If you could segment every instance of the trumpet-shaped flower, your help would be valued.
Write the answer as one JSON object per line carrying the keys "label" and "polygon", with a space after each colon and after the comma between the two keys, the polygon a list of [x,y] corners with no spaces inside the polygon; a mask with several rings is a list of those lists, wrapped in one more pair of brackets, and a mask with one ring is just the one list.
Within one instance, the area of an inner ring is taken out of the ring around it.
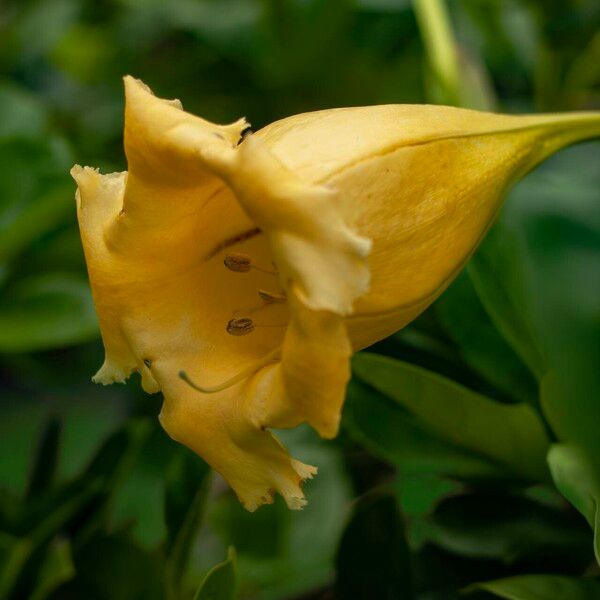
{"label": "trumpet-shaped flower", "polygon": [[293,427],[305,421],[328,439],[337,433],[352,353],[401,328],[426,308],[447,286],[473,252],[493,220],[510,185],[547,156],[570,143],[600,134],[600,117],[592,113],[527,116],[506,116],[438,106],[398,105],[328,110],[289,117],[250,134],[245,119],[223,127],[184,112],[179,102],[158,99],[140,81],[126,77],[125,146],[129,172],[102,175],[92,168],[73,167],[80,229],[106,353],[105,361],[93,380],[105,384],[124,381],[134,370],[140,373],[144,390],[165,395],[160,421],[170,436],[194,450],[226,478],[249,511],[281,494],[292,509],[306,504],[300,484],[317,470],[290,457],[269,429]]}

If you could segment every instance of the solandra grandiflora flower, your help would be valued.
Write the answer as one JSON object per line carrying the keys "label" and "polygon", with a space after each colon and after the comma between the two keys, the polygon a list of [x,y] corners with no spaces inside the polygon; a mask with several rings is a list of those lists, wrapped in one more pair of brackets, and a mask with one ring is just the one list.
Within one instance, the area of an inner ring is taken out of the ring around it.
{"label": "solandra grandiflora flower", "polygon": [[506,116],[440,106],[395,105],[329,110],[292,116],[251,134],[244,119],[223,127],[184,112],[179,101],[158,99],[142,82],[126,77],[125,138],[128,172],[103,175],[91,168],[74,167],[80,229],[107,358],[93,380],[105,384],[124,381],[134,370],[140,373],[144,390],[165,395],[160,421],[171,437],[194,450],[227,479],[245,507],[252,511],[279,492],[292,509],[306,504],[300,484],[317,470],[291,457],[269,429],[290,428],[307,421],[323,438],[337,435],[352,353],[402,328],[439,296],[468,259],[492,222],[508,187],[540,161],[567,144],[600,134],[600,118],[594,113],[526,116]]}

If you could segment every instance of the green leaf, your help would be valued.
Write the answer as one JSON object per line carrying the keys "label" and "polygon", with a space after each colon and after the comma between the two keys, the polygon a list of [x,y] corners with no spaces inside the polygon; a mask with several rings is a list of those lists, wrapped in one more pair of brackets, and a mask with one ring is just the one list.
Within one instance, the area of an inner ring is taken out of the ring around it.
{"label": "green leaf", "polygon": [[11,592],[16,584],[19,576],[31,552],[30,544],[28,540],[22,539],[0,532],[0,600],[4,600],[10,597]]}
{"label": "green leaf", "polygon": [[585,524],[576,513],[546,506],[525,497],[493,491],[468,493],[449,497],[442,501],[427,521],[427,534],[435,543],[450,552],[475,559],[494,559],[510,564],[525,560],[584,569],[590,559],[590,535]]}
{"label": "green leaf", "polygon": [[62,539],[58,539],[51,546],[42,564],[34,590],[31,595],[31,600],[46,600],[50,593],[58,587],[71,579],[75,576],[75,570],[73,562],[70,544],[67,540]]}
{"label": "green leaf", "polygon": [[150,424],[145,420],[138,419],[131,421],[107,438],[94,456],[87,468],[85,473],[88,477],[92,476],[110,481],[110,487],[115,487],[129,470],[143,443],[151,431]]}
{"label": "green leaf", "polygon": [[[352,494],[346,468],[339,450],[328,441],[324,441],[307,425],[295,429],[278,431],[277,435],[291,455],[308,464],[318,465],[320,475],[303,486],[309,502],[302,511],[290,511],[280,499],[272,505],[264,506],[254,513],[243,510],[233,492],[218,495],[211,503],[209,518],[210,530],[216,531],[225,546],[235,545],[237,555],[237,575],[245,590],[259,590],[262,600],[277,600],[281,598],[297,598],[328,585],[331,579],[331,567],[344,526]],[[210,535],[200,535],[198,557],[192,565],[208,570],[217,559],[214,553],[215,545]]]}
{"label": "green leaf", "polygon": [[580,578],[557,575],[521,575],[497,580],[474,584],[464,590],[471,593],[480,590],[486,591],[508,600],[594,600],[600,597],[600,582],[589,578]]}
{"label": "green leaf", "polygon": [[38,272],[42,271],[49,272],[60,271],[85,273],[85,260],[80,236],[78,231],[73,228],[60,228],[44,236],[43,240],[28,247],[26,253],[20,256],[18,262],[19,270],[26,272]]}
{"label": "green leaf", "polygon": [[537,398],[537,384],[531,373],[521,361],[512,348],[499,333],[484,308],[467,273],[463,271],[435,304],[435,310],[444,328],[459,348],[461,356],[471,368],[507,397],[516,400],[534,403]]}
{"label": "green leaf", "polygon": [[262,561],[264,566],[269,559],[277,559],[286,554],[286,546],[289,542],[290,525],[293,518],[292,514],[281,497],[276,497],[272,504],[263,506],[256,512],[250,513],[242,507],[237,497],[232,494],[221,499],[211,512],[211,524],[221,535],[228,545],[234,546],[242,563],[247,556],[253,560]]}
{"label": "green leaf", "polygon": [[165,500],[164,507],[167,530],[167,547],[171,548],[187,519],[187,514],[199,494],[205,499],[207,488],[210,483],[210,467],[200,458],[188,451],[182,450],[175,455],[167,471],[165,485]]}
{"label": "green leaf", "polygon": [[[551,239],[555,251],[536,257],[537,277],[540,288],[540,296],[537,302],[543,335],[552,365],[552,371],[542,380],[541,393],[541,402],[547,418],[560,440],[580,444],[600,463],[600,436],[598,432],[599,416],[597,400],[600,393],[600,378],[597,360],[597,350],[600,339],[598,326],[600,314],[596,300],[600,293],[598,278],[593,276],[600,257],[600,228],[574,222],[570,224],[563,219],[555,218],[538,224],[538,235],[546,240]],[[541,281],[543,272],[551,282]]]}
{"label": "green leaf", "polygon": [[392,13],[410,11],[411,9],[410,0],[356,0],[356,6],[358,10],[379,11],[383,13]]}
{"label": "green leaf", "polygon": [[76,576],[57,590],[51,596],[51,600],[70,600],[76,598],[92,598],[96,600],[130,600],[135,599],[162,600],[161,564],[157,555],[141,548],[123,534],[95,537],[76,551],[73,558],[76,572]]}
{"label": "green leaf", "polygon": [[116,49],[111,42],[109,30],[94,24],[89,24],[78,21],[61,39],[51,54],[52,62],[56,67],[76,80],[86,83],[95,83],[104,76],[103,65],[110,61],[115,59]]}
{"label": "green leaf", "polygon": [[349,384],[343,417],[344,430],[355,440],[376,456],[398,467],[404,473],[418,474],[429,473],[461,477],[506,477],[508,472],[485,458],[470,454],[459,447],[448,443],[436,437],[434,433],[425,429],[416,417],[379,392],[353,379]]}
{"label": "green leaf", "polygon": [[10,115],[10,118],[4,118],[0,120],[0,140],[18,137],[33,138],[42,134],[47,124],[47,117],[46,112],[36,96],[21,88],[8,83],[1,83],[0,88],[0,115]]}
{"label": "green leaf", "polygon": [[409,545],[414,553],[430,540],[430,529],[428,517],[443,499],[460,492],[463,486],[461,482],[439,474],[412,472],[400,472],[392,484],[397,496],[402,512],[410,524],[407,533]]}
{"label": "green leaf", "polygon": [[[161,551],[166,547],[167,528],[165,520],[165,489],[166,477],[174,456],[186,448],[172,442],[156,420],[152,418],[151,423],[152,431],[131,471],[116,492],[111,510],[111,522],[127,524],[127,530],[134,540],[143,547],[153,548],[162,546]],[[179,515],[180,520],[185,518],[185,511]]]}
{"label": "green leaf", "polygon": [[40,440],[32,470],[26,495],[29,499],[37,497],[48,491],[52,484],[55,476],[58,462],[59,447],[62,429],[62,422],[56,418],[51,418],[46,424]]}
{"label": "green leaf", "polygon": [[543,425],[535,411],[527,404],[508,405],[495,402],[434,373],[397,360],[367,353],[359,353],[353,360],[354,372],[358,377],[408,410],[427,428],[446,441],[479,454],[507,467],[525,479],[549,480],[545,457],[549,444]]}
{"label": "green leaf", "polygon": [[214,567],[207,575],[194,596],[194,600],[234,600],[236,593],[236,576],[235,571],[236,555],[234,547],[230,547],[228,551],[228,556],[226,560]]}
{"label": "green leaf", "polygon": [[140,420],[132,420],[124,427],[110,436],[103,444],[96,454],[83,474],[81,480],[86,481],[97,482],[100,486],[100,493],[87,508],[83,521],[73,527],[72,534],[76,537],[77,545],[82,545],[107,526],[112,502],[117,491],[133,467],[139,453],[151,430],[150,424],[146,421]]}
{"label": "green leaf", "polygon": [[0,568],[0,599],[4,599],[14,587],[21,586],[29,587],[33,583],[33,579],[26,574],[31,570],[36,571],[40,566],[37,558],[42,555],[45,547],[57,534],[72,524],[73,519],[79,515],[82,509],[98,492],[98,482],[93,482],[86,486],[82,486],[78,492],[70,495],[55,509],[44,514],[44,518],[25,536],[19,538],[14,537],[7,554],[3,558]]}
{"label": "green leaf", "polygon": [[11,29],[20,53],[19,61],[32,61],[41,57],[52,49],[58,41],[72,25],[78,14],[78,3],[73,0],[53,0],[48,2],[40,1],[27,4],[24,10],[19,11]]}
{"label": "green leaf", "polygon": [[520,261],[514,237],[501,221],[497,221],[487,234],[486,238],[467,266],[467,272],[482,303],[498,330],[536,377],[540,380],[547,369],[530,317],[525,311],[526,304],[523,300],[523,289],[520,283],[524,277],[519,268]]}
{"label": "green leaf", "polygon": [[56,534],[68,526],[88,500],[96,495],[100,485],[96,482],[92,482],[87,485],[82,486],[78,493],[71,495],[59,506],[53,511],[48,513],[43,521],[27,536],[31,543],[32,549],[48,542]]}
{"label": "green leaf", "polygon": [[0,231],[1,235],[0,248],[0,263],[7,261],[26,249],[27,245],[71,216],[71,223],[75,224],[75,212],[73,194],[73,186],[68,177],[68,170],[73,161],[70,148],[64,139],[54,136],[34,138],[16,138],[0,142]]}
{"label": "green leaf", "polygon": [[280,544],[280,551],[276,559],[269,561],[269,573],[267,578],[263,570],[266,562],[264,554],[244,555],[239,551],[238,573],[242,582],[242,572],[248,577],[248,571],[253,571],[253,579],[265,578],[258,585],[260,589],[270,590],[264,600],[274,600],[278,598],[295,597],[327,584],[331,578],[331,565],[345,524],[346,510],[352,498],[352,494],[343,460],[338,450],[329,442],[321,440],[313,430],[306,425],[295,429],[278,431],[277,435],[291,455],[310,465],[318,465],[319,475],[305,484],[304,488],[309,504],[300,511],[284,511],[277,507],[271,507],[273,516],[279,520],[277,528],[270,533],[268,545],[272,548]]}
{"label": "green leaf", "polygon": [[167,558],[165,566],[165,582],[168,598],[181,598],[184,579],[192,548],[202,522],[206,506],[206,501],[210,485],[210,469],[206,463],[190,452],[185,451],[178,454],[171,465],[167,476],[165,498],[165,519],[167,527],[167,539],[166,548]]}
{"label": "green leaf", "polygon": [[[42,545],[35,548],[29,538],[15,538],[10,546],[3,548],[2,562],[0,566],[0,600],[11,598],[29,598],[31,589],[34,584],[35,580],[32,576],[36,577],[40,562],[47,549]],[[2,544],[7,544],[5,539]]]}
{"label": "green leaf", "polygon": [[8,262],[25,250],[36,240],[49,231],[56,229],[58,225],[66,221],[68,216],[74,216],[74,208],[73,191],[71,185],[60,185],[42,195],[34,201],[22,207],[17,214],[13,216],[9,225],[1,228],[2,234],[0,238],[0,264]]}
{"label": "green leaf", "polygon": [[358,500],[350,520],[341,540],[336,561],[336,597],[342,600],[365,600],[373,598],[400,598],[408,600],[413,597],[412,576],[410,561],[410,551],[406,542],[403,523],[394,495],[386,492],[373,492]]}
{"label": "green leaf", "polygon": [[15,523],[17,523],[23,506],[21,498],[11,490],[7,489],[4,483],[0,489],[0,531],[9,532],[13,532],[15,528]]}
{"label": "green leaf", "polygon": [[548,463],[555,483],[560,492],[572,503],[587,520],[594,532],[594,551],[598,562],[600,565],[600,468],[598,464],[594,463],[584,449],[570,444],[556,444],[551,446],[548,455]]}
{"label": "green leaf", "polygon": [[86,281],[81,277],[69,274],[55,273],[49,273],[32,276],[22,280],[11,287],[0,300],[0,352],[27,352],[69,345],[93,339],[98,335],[97,320],[89,288]]}
{"label": "green leaf", "polygon": [[394,484],[403,513],[408,517],[421,517],[427,515],[444,498],[459,491],[461,486],[459,482],[435,474],[421,473],[410,473],[401,475]]}
{"label": "green leaf", "polygon": [[600,340],[600,303],[596,300],[600,295],[600,278],[596,275],[600,258],[600,212],[598,208],[598,192],[600,177],[596,159],[598,146],[596,142],[571,148],[557,154],[515,188],[506,207],[505,220],[511,231],[521,239],[521,263],[528,268],[522,280],[523,293],[547,362],[549,374],[542,380],[541,401],[547,420],[560,441],[584,446],[596,462],[600,463],[600,446],[598,400],[600,396],[600,374],[597,357]]}

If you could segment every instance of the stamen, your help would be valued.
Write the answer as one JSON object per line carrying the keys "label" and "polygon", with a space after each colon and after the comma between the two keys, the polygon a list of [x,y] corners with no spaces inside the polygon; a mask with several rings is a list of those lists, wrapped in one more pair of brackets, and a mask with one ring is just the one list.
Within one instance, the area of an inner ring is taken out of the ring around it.
{"label": "stamen", "polygon": [[245,308],[237,309],[233,311],[232,315],[246,315],[255,313],[263,310],[273,304],[282,304],[287,302],[287,296],[284,294],[274,293],[260,289],[257,294],[261,300],[261,304]]}
{"label": "stamen", "polygon": [[256,328],[276,328],[287,327],[288,323],[269,324],[259,323],[255,323],[252,319],[245,317],[240,318],[234,318],[227,322],[226,330],[230,335],[239,336],[245,335],[251,333]]}
{"label": "stamen", "polygon": [[252,261],[250,257],[246,255],[238,253],[231,253],[226,255],[224,261],[224,265],[229,269],[235,272],[246,272],[250,270],[252,265]]}
{"label": "stamen", "polygon": [[225,255],[224,264],[229,270],[236,272],[247,272],[252,269],[269,274],[275,275],[277,274],[276,270],[266,268],[255,264],[249,256],[241,253],[229,253]]}
{"label": "stamen", "polygon": [[258,294],[261,300],[268,304],[286,303],[288,297],[284,294],[273,293],[265,290],[259,289]]}
{"label": "stamen", "polygon": [[262,358],[256,361],[234,376],[218,385],[212,386],[201,386],[193,382],[184,370],[179,371],[178,376],[193,389],[202,393],[215,393],[226,389],[242,381],[255,374],[261,368],[271,362],[276,362],[280,354],[280,348],[277,348]]}
{"label": "stamen", "polygon": [[251,318],[235,318],[230,320],[227,324],[226,329],[229,334],[238,336],[245,335],[251,333],[254,329],[254,324]]}

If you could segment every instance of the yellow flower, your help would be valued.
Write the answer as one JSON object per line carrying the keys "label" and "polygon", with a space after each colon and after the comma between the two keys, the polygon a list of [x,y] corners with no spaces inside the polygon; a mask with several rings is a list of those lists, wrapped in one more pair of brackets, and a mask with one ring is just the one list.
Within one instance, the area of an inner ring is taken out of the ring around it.
{"label": "yellow flower", "polygon": [[324,437],[336,436],[347,381],[351,353],[403,327],[425,309],[446,287],[472,253],[498,211],[508,185],[563,145],[600,134],[600,118],[592,113],[537,116],[504,116],[438,106],[401,105],[331,110],[293,116],[248,135],[245,120],[221,127],[182,111],[180,102],[158,99],[140,81],[126,77],[125,142],[129,172],[102,175],[92,168],[74,167],[80,228],[107,359],[93,380],[105,384],[124,381],[134,370],[140,373],[144,390],[165,394],[160,420],[169,435],[197,452],[226,478],[249,511],[281,494],[292,509],[306,504],[300,484],[317,470],[292,458],[268,429],[293,427],[306,421]]}

